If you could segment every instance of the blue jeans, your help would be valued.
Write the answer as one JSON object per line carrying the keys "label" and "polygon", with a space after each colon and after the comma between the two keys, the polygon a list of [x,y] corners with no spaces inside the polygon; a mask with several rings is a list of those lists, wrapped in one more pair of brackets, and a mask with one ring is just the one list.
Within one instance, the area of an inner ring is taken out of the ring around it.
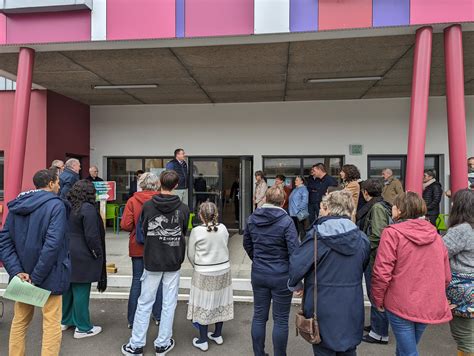
{"label": "blue jeans", "polygon": [[[132,257],[132,268],[133,272],[128,303],[128,314],[127,312],[128,323],[133,326],[134,319],[138,301],[141,291],[141,282],[140,280],[143,274],[144,268],[144,261],[142,257]],[[152,314],[155,319],[159,321],[161,317],[162,301],[162,283],[160,283],[159,289],[158,289],[155,302],[153,306]]]}
{"label": "blue jeans", "polygon": [[371,332],[373,332],[378,335],[369,335],[375,338],[388,338],[389,324],[387,316],[385,312],[379,312],[372,302],[372,297],[370,292],[371,288],[371,278],[373,267],[370,263],[364,272],[364,275],[366,283],[367,293],[371,302],[370,317]]}
{"label": "blue jeans", "polygon": [[132,335],[130,339],[129,344],[134,348],[144,347],[146,343],[146,337],[149,324],[150,315],[156,298],[157,291],[161,282],[163,283],[163,301],[159,331],[158,335],[154,343],[155,347],[166,347],[170,344],[170,340],[172,336],[172,330],[174,319],[175,310],[177,305],[180,271],[170,272],[153,272],[144,270],[141,280],[142,282],[142,291],[139,298],[133,326]]}
{"label": "blue jeans", "polygon": [[254,312],[251,331],[254,354],[256,356],[265,356],[266,323],[269,317],[269,311],[271,303],[273,300],[272,313],[274,323],[272,337],[273,342],[274,356],[286,356],[286,352],[288,339],[288,323],[292,297],[292,292],[287,289],[288,276],[278,277],[270,275],[263,275],[256,272],[252,272],[251,280],[254,297]]}
{"label": "blue jeans", "polygon": [[396,356],[418,356],[419,354],[417,349],[417,345],[420,341],[421,337],[427,326],[426,324],[413,322],[399,317],[392,313],[387,310],[386,309],[386,313],[394,334],[397,342],[396,349]]}
{"label": "blue jeans", "polygon": [[313,345],[313,354],[316,356],[355,356],[357,355],[356,350],[356,348],[342,352],[337,352],[321,346],[322,345]]}

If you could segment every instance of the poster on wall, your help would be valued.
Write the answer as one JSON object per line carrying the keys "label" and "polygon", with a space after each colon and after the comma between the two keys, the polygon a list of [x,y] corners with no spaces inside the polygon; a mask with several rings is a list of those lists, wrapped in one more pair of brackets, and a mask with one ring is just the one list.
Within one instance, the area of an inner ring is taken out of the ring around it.
{"label": "poster on wall", "polygon": [[112,201],[116,200],[116,182],[114,181],[102,181],[100,182],[93,182],[94,186],[96,190],[96,201]]}

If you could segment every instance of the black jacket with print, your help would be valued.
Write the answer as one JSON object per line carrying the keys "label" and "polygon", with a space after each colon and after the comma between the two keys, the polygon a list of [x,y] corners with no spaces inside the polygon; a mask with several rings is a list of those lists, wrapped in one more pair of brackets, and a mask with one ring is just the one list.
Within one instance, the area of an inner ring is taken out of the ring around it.
{"label": "black jacket with print", "polygon": [[186,242],[185,238],[189,216],[189,208],[181,202],[178,196],[172,195],[164,195],[160,194],[155,196],[144,204],[141,216],[143,235],[145,239],[144,248],[144,265],[146,270],[154,272],[166,272],[177,271],[180,269],[185,257]]}

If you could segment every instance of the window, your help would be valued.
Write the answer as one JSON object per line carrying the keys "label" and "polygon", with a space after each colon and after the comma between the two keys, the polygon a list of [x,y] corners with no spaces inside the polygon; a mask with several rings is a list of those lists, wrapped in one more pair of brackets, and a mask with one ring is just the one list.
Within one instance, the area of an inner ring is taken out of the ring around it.
{"label": "window", "polygon": [[[406,167],[407,155],[368,155],[368,178],[382,178],[381,171],[386,168],[390,168],[393,172],[395,177],[401,180],[403,185],[405,180],[406,172]],[[440,172],[440,155],[426,155],[425,158],[425,169],[435,169],[439,179]]]}
{"label": "window", "polygon": [[141,170],[154,173],[158,175],[165,169],[166,165],[173,157],[149,157],[145,158],[141,157],[137,158],[119,157],[107,158],[107,181],[116,181],[117,197],[117,202],[125,202],[128,198],[131,181],[132,183],[135,178],[135,173],[137,170]]}
{"label": "window", "polygon": [[2,151],[0,151],[0,200],[3,200],[4,198],[4,152]]}
{"label": "window", "polygon": [[328,171],[329,175],[339,178],[339,173],[343,164],[343,156],[311,156],[289,157],[283,157],[263,156],[263,170],[269,180],[268,184],[272,186],[274,178],[279,174],[282,174],[286,176],[287,180],[286,184],[291,185],[293,178],[297,175],[304,175],[305,177],[309,176],[311,168],[315,163],[324,163]]}

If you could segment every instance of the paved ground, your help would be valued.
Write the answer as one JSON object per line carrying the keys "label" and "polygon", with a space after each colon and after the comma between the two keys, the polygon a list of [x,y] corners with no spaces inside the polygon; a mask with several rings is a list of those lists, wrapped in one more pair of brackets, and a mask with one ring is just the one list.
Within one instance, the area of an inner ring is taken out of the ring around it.
{"label": "paved ground", "polygon": [[[78,340],[73,339],[73,331],[67,331],[63,334],[62,355],[69,356],[105,356],[120,355],[120,345],[128,340],[130,332],[126,327],[126,301],[118,300],[93,300],[91,306],[91,312],[94,323],[103,326],[104,332],[93,338]],[[217,355],[233,356],[252,355],[250,332],[252,313],[252,304],[236,304],[235,320],[224,324],[224,333],[225,343],[221,346],[211,344],[207,356]],[[430,326],[422,339],[420,346],[421,356],[446,356],[455,355],[455,345],[451,337],[448,325]],[[186,319],[186,304],[182,302],[178,305],[175,320],[175,333],[176,347],[169,355],[183,356],[203,355],[203,353],[192,346],[191,341],[196,334],[195,330]],[[27,356],[40,356],[41,328],[40,310],[38,309],[30,329],[27,344]],[[294,307],[290,319],[290,331],[288,349],[288,356],[297,356],[312,355],[310,346],[296,336],[292,327],[296,307]],[[12,317],[12,303],[6,300],[5,309],[5,316],[0,321],[0,355],[7,355],[9,329]],[[378,346],[362,344],[358,349],[358,355],[377,356],[394,355],[394,339],[392,338],[388,346]],[[149,331],[148,344],[144,354],[148,356],[154,355],[152,344],[158,328],[151,324]],[[271,331],[267,330],[267,351],[272,355],[271,344]]]}

